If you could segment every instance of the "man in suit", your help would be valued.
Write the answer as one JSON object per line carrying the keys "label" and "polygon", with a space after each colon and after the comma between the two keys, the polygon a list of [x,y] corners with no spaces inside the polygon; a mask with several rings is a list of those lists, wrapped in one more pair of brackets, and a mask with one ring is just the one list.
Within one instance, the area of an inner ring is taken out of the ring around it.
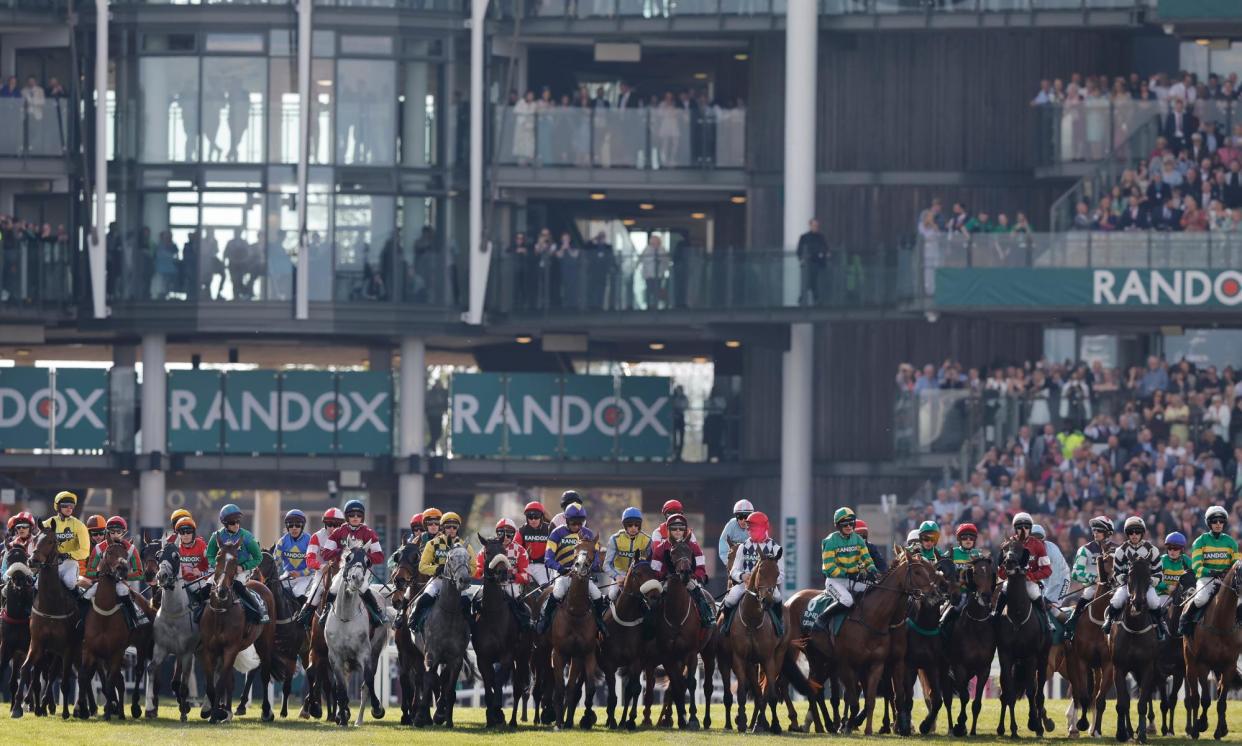
{"label": "man in suit", "polygon": [[627,82],[620,83],[620,92],[617,104],[617,109],[632,109],[639,108],[641,103],[641,98]]}
{"label": "man in suit", "polygon": [[1151,171],[1151,180],[1147,188],[1146,196],[1149,203],[1153,205],[1162,205],[1172,197],[1172,187],[1167,183],[1163,179],[1162,173],[1158,170]]}
{"label": "man in suit", "polygon": [[1229,165],[1229,171],[1226,175],[1223,190],[1223,200],[1226,206],[1231,209],[1242,208],[1242,163],[1234,159]]}
{"label": "man in suit", "polygon": [[1174,100],[1172,110],[1166,115],[1164,133],[1170,144],[1175,151],[1188,147],[1190,135],[1198,129],[1198,123],[1195,117],[1185,110],[1185,102],[1179,98]]}
{"label": "man in suit", "polygon": [[1152,218],[1152,227],[1161,231],[1181,231],[1181,226],[1180,222],[1183,211],[1179,208],[1180,196],[1174,196],[1165,200],[1162,208]]}
{"label": "man in suit", "polygon": [[1151,221],[1147,211],[1140,204],[1137,195],[1131,195],[1128,200],[1128,206],[1122,214],[1118,225],[1121,230],[1146,230],[1152,227]]}

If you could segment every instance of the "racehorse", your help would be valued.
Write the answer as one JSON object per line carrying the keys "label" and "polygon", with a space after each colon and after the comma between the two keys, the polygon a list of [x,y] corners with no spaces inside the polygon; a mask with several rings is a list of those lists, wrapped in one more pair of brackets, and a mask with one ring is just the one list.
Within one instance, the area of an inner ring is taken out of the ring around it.
{"label": "racehorse", "polygon": [[593,726],[596,718],[592,709],[596,686],[597,652],[598,634],[588,589],[597,551],[596,542],[577,545],[568,573],[569,586],[564,598],[555,614],[547,634],[548,646],[551,652],[552,705],[557,730],[573,723],[573,716],[580,690],[584,682],[586,691],[585,710],[579,726],[586,729]]}
{"label": "racehorse", "polygon": [[1239,574],[1239,562],[1235,561],[1221,578],[1219,588],[1207,605],[1194,633],[1184,638],[1183,647],[1186,672],[1186,686],[1185,705],[1187,713],[1187,732],[1193,739],[1206,730],[1208,723],[1206,708],[1202,714],[1197,713],[1201,700],[1206,700],[1208,673],[1215,673],[1217,681],[1217,711],[1218,719],[1214,737],[1219,740],[1228,733],[1226,714],[1227,694],[1235,682],[1237,659],[1242,647],[1235,632],[1235,620],[1242,578]]}
{"label": "racehorse", "polygon": [[158,714],[158,671],[164,660],[170,654],[176,657],[171,687],[177,699],[181,720],[185,722],[190,709],[188,683],[192,669],[194,654],[200,642],[199,629],[191,611],[189,593],[180,571],[180,556],[175,544],[169,543],[163,545],[158,558],[158,568],[155,579],[161,590],[161,603],[152,626],[153,652],[148,665],[146,680],[146,717],[153,720]]}
{"label": "racehorse", "polygon": [[[421,650],[415,645],[412,631],[408,624],[394,630],[394,637],[398,655],[398,668],[400,691],[399,699],[402,713],[400,724],[413,725],[418,689],[422,683],[425,672],[424,658]],[[416,545],[406,543],[397,554],[396,567],[391,578],[394,590],[392,600],[399,617],[406,617],[411,594],[422,587],[417,584],[419,559]]]}
{"label": "racehorse", "polygon": [[[335,721],[335,700],[332,696],[321,697],[322,683],[331,680],[329,656],[323,630],[325,621],[322,613],[316,613],[312,620],[309,638],[310,660],[311,664],[307,674],[307,689],[299,717],[303,719],[312,718],[317,719],[325,714],[325,709],[321,704],[321,700],[327,705],[326,714],[329,720]],[[319,581],[330,587],[339,569],[339,557],[324,564]]]}
{"label": "racehorse", "polygon": [[948,642],[948,664],[944,679],[946,707],[952,720],[953,694],[958,694],[961,709],[951,733],[960,739],[966,735],[966,707],[971,679],[975,680],[975,692],[972,705],[970,736],[977,736],[977,726],[983,693],[987,683],[996,649],[995,630],[990,614],[995,580],[994,563],[990,556],[974,558],[965,570],[965,592],[968,596],[967,602],[954,623]]}
{"label": "racehorse", "polygon": [[463,545],[457,545],[447,553],[441,576],[441,591],[434,604],[427,614],[421,635],[425,662],[424,686],[420,689],[416,726],[425,727],[433,722],[430,712],[430,701],[434,693],[438,699],[434,722],[452,729],[455,700],[455,684],[467,657],[468,627],[462,605],[461,595],[470,582],[470,551]]}
{"label": "racehorse", "polygon": [[[288,703],[299,658],[305,671],[310,671],[309,637],[305,628],[294,619],[300,609],[300,605],[289,589],[288,581],[282,580],[270,550],[265,550],[257,570],[260,579],[274,599],[272,618],[275,626],[272,659],[269,667],[273,678],[282,684],[282,704],[280,715],[282,719],[288,716]],[[247,676],[240,702],[236,711],[237,716],[242,716],[260,669],[254,669]]]}
{"label": "racehorse", "polygon": [[[235,542],[220,543],[213,580],[213,586],[200,626],[202,645],[202,662],[207,685],[211,722],[216,723],[232,720],[233,670],[237,655],[253,644],[264,669],[269,665],[274,636],[272,624],[252,624],[246,617],[232,586],[237,573],[239,544]],[[251,580],[245,586],[258,594],[268,609],[274,608],[274,601],[268,589],[259,582]],[[270,674],[265,669],[261,675],[265,698],[262,718],[266,723],[274,719],[267,696]]]}
{"label": "racehorse", "polygon": [[1070,683],[1071,699],[1067,712],[1068,730],[1071,738],[1088,729],[1088,713],[1094,705],[1095,715],[1091,730],[1093,737],[1102,736],[1102,720],[1108,691],[1112,684],[1112,660],[1109,640],[1103,631],[1103,624],[1112,595],[1113,557],[1111,552],[1103,552],[1097,558],[1096,596],[1081,611],[1083,618],[1078,621],[1073,639],[1064,643],[1065,676]]}
{"label": "racehorse", "polygon": [[[110,542],[98,566],[95,590],[85,622],[81,654],[82,658],[79,670],[79,688],[86,689],[90,687],[90,679],[98,673],[105,698],[103,717],[108,721],[114,715],[121,720],[125,720],[124,709],[125,686],[121,671],[125,651],[133,636],[122,612],[118,585],[126,582],[130,567],[128,548],[120,542]],[[143,604],[136,609],[136,613],[144,614]],[[144,628],[142,636],[150,635]]]}
{"label": "racehorse", "polygon": [[1131,719],[1129,686],[1126,678],[1128,674],[1133,675],[1138,685],[1138,722],[1137,742],[1145,744],[1147,739],[1147,710],[1150,704],[1157,644],[1157,634],[1144,598],[1150,586],[1151,571],[1148,561],[1136,559],[1131,565],[1127,578],[1129,597],[1121,616],[1113,628],[1111,641],[1114,685],[1116,692],[1117,729],[1116,737],[1119,742],[1135,736]]}
{"label": "racehorse", "polygon": [[[11,713],[15,719],[23,716],[22,702],[29,696],[36,705],[36,714],[41,716],[39,677],[44,670],[52,671],[54,663],[59,662],[62,703],[62,718],[68,719],[73,667],[80,657],[81,637],[76,628],[79,617],[77,600],[71,591],[66,589],[59,575],[59,556],[56,535],[52,532],[42,532],[37,538],[29,559],[29,566],[37,574],[37,592],[31,611],[29,648],[21,669],[21,681],[18,696],[13,699]],[[75,714],[82,719],[89,716],[82,688],[79,689]]]}
{"label": "racehorse", "polygon": [[1043,711],[1040,703],[1043,697],[1042,686],[1051,636],[1041,615],[1036,609],[1037,602],[1028,597],[1026,573],[1031,552],[1019,542],[1009,540],[1002,547],[1003,564],[1008,580],[1006,608],[997,625],[997,645],[1000,661],[1001,697],[1001,716],[997,731],[998,736],[1004,736],[1005,712],[1009,711],[1010,737],[1017,738],[1017,728],[1015,710],[1017,700],[1025,693],[1028,700],[1028,728],[1041,738],[1044,731]]}
{"label": "racehorse", "polygon": [[[607,695],[607,728],[614,729],[622,726],[631,731],[636,730],[638,702],[641,691],[641,676],[650,659],[648,642],[643,631],[645,619],[651,609],[647,594],[659,589],[655,574],[648,562],[634,561],[619,582],[620,588],[615,602],[604,616],[608,635],[600,645],[600,668],[603,672]],[[619,722],[614,716],[618,698],[616,694],[616,677],[619,673],[622,680],[621,715]]]}
{"label": "racehorse", "polygon": [[[1168,638],[1159,643],[1155,663],[1155,678],[1161,702],[1161,735],[1173,735],[1175,730],[1177,699],[1185,677],[1185,663],[1183,653],[1183,639],[1175,634],[1171,634]],[[1195,586],[1193,573],[1187,572],[1181,575],[1165,607],[1168,611],[1168,623],[1171,631],[1176,631],[1179,623],[1182,603],[1192,594]]]}
{"label": "racehorse", "polygon": [[[946,640],[940,627],[941,609],[929,599],[914,599],[906,624],[905,681],[894,681],[894,686],[900,686],[900,700],[909,707],[913,700],[913,687],[916,677],[922,681],[927,714],[918,727],[921,735],[935,732],[937,718],[943,702],[944,688]],[[957,586],[957,570],[952,558],[946,556],[936,562],[940,595],[946,598]],[[898,719],[904,723],[910,722],[913,714],[907,710]],[[953,726],[951,712],[946,708],[949,729]]]}
{"label": "racehorse", "polygon": [[[670,569],[655,614],[655,645],[658,660],[662,663],[669,678],[666,696],[670,696],[676,709],[678,728],[696,730],[700,727],[696,712],[692,712],[690,718],[686,718],[687,690],[692,704],[695,696],[698,651],[703,645],[701,620],[689,587],[695,567],[695,557],[689,543],[684,541],[669,544],[663,561]],[[588,681],[587,713],[590,713],[590,691],[592,687]],[[587,669],[589,676],[593,670],[593,665]]]}
{"label": "racehorse", "polygon": [[10,701],[16,701],[21,664],[26,657],[30,641],[30,619],[35,593],[33,572],[27,564],[27,552],[23,549],[15,547],[8,552],[3,597],[3,607],[0,611],[0,671],[7,664],[10,668],[8,691]]}
{"label": "racehorse", "polygon": [[343,553],[343,566],[333,582],[332,591],[336,599],[327,615],[324,632],[332,668],[333,690],[337,712],[336,723],[341,726],[348,726],[350,717],[348,686],[348,676],[355,673],[361,674],[362,696],[355,725],[362,725],[367,700],[372,699],[372,715],[376,720],[384,718],[384,710],[374,700],[376,664],[387,638],[387,625],[377,624],[373,630],[369,612],[362,597],[369,587],[367,582],[369,561],[365,549],[351,541]]}
{"label": "racehorse", "polygon": [[503,687],[507,680],[511,680],[514,693],[509,728],[516,728],[519,694],[526,688],[529,675],[529,635],[522,629],[512,607],[513,602],[504,588],[513,580],[513,569],[500,537],[487,538],[477,534],[483,546],[483,586],[476,600],[480,618],[477,623],[472,619],[470,624],[474,648],[483,683],[487,727],[504,728],[505,720],[502,707]]}
{"label": "racehorse", "polygon": [[[755,699],[754,733],[765,730],[778,735],[782,730],[775,710],[777,682],[785,657],[789,637],[786,631],[778,634],[768,609],[777,590],[779,574],[778,558],[761,549],[758,561],[746,582],[746,589],[739,603],[728,637],[732,660],[732,671],[737,680],[737,699],[738,705],[737,728],[739,732],[746,731],[746,701],[748,693]],[[766,714],[767,708],[773,708],[773,719],[769,724]],[[778,605],[779,613],[785,618],[785,607]]]}

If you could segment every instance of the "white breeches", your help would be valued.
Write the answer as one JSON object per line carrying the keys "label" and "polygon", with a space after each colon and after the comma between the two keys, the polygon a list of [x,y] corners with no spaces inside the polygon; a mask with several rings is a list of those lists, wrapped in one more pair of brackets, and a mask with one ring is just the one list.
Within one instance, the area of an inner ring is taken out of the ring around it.
{"label": "white breeches", "polygon": [[77,560],[71,559],[65,559],[60,564],[58,570],[59,577],[66,588],[70,590],[75,590],[80,570]]}
{"label": "white breeches", "polygon": [[1084,600],[1089,601],[1095,598],[1099,587],[1094,583],[1084,587],[1081,593],[1081,596]]}
{"label": "white breeches", "polygon": [[865,587],[862,583],[844,578],[827,577],[825,581],[825,590],[833,599],[847,607],[851,607],[854,603],[854,594],[861,592]]}
{"label": "white breeches", "polygon": [[1193,598],[1194,607],[1201,608],[1206,605],[1214,593],[1216,588],[1219,584],[1218,580],[1209,576],[1205,576],[1197,580],[1195,594]]}
{"label": "white breeches", "polygon": [[[571,582],[571,578],[567,575],[558,577],[554,582],[552,594],[558,601],[563,600],[569,589]],[[589,597],[593,602],[602,598],[602,593],[593,581],[588,580],[588,589]]]}
{"label": "white breeches", "polygon": [[303,575],[305,576],[293,577],[286,576],[281,580],[286,583],[292,594],[296,597],[301,597],[307,595],[314,579],[314,575]]}
{"label": "white breeches", "polygon": [[325,591],[325,583],[323,579],[323,572],[322,568],[312,575],[311,588],[311,594],[306,603],[312,606],[318,606],[324,595]]}
{"label": "white breeches", "polygon": [[[1029,600],[1036,601],[1041,598],[1041,592],[1039,586],[1036,582],[1027,579],[1025,583]],[[1002,582],[1002,591],[1007,592],[1008,590],[1009,580],[1007,579]]]}
{"label": "white breeches", "polygon": [[[729,608],[733,608],[739,604],[746,591],[746,587],[740,583],[730,588],[723,600],[723,604]],[[778,588],[774,591],[773,600],[774,603],[783,603],[783,598],[780,589]]]}
{"label": "white breeches", "polygon": [[434,577],[428,581],[423,591],[424,594],[433,599],[438,597],[442,589],[442,579],[439,577]]}
{"label": "white breeches", "polygon": [[[118,597],[126,597],[130,595],[130,589],[127,583],[123,582],[119,582],[115,584]],[[98,581],[90,586],[83,595],[83,598],[89,600],[94,598],[97,592],[99,585]]]}
{"label": "white breeches", "polygon": [[[1130,592],[1127,585],[1121,585],[1115,589],[1110,605],[1114,609],[1119,610],[1127,603],[1130,597]],[[1160,608],[1161,604],[1156,590],[1154,586],[1149,586],[1146,591],[1145,600],[1149,609]]]}
{"label": "white breeches", "polygon": [[606,589],[606,594],[611,602],[615,603],[622,589],[621,581],[619,579]]}
{"label": "white breeches", "polygon": [[532,581],[537,585],[542,586],[548,583],[550,576],[547,567],[541,563],[532,563],[528,564],[528,573]]}

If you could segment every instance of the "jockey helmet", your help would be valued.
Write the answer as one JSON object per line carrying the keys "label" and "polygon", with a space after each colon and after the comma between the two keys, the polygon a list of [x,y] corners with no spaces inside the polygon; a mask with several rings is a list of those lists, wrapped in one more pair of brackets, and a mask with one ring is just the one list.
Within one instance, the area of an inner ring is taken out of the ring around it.
{"label": "jockey helmet", "polygon": [[752,512],[748,518],[747,526],[751,540],[758,542],[763,542],[769,538],[769,520],[765,513],[759,512]]}
{"label": "jockey helmet", "polygon": [[26,518],[26,513],[18,513],[9,518],[7,523],[7,527],[10,532],[14,531],[17,527],[24,526],[28,528],[32,527],[33,521]]}
{"label": "jockey helmet", "polygon": [[175,525],[175,529],[179,532],[184,528],[189,528],[192,530],[196,531],[197,527],[192,517],[186,516],[178,519]]}
{"label": "jockey helmet", "polygon": [[668,516],[675,513],[681,513],[684,511],[681,501],[674,499],[665,502],[662,507],[661,512],[663,515]]}
{"label": "jockey helmet", "polygon": [[1127,534],[1134,530],[1139,530],[1145,533],[1146,529],[1145,523],[1141,517],[1137,516],[1129,516],[1124,523],[1124,530]]}
{"label": "jockey helmet", "polygon": [[629,521],[638,521],[640,524],[644,516],[639,508],[630,506],[624,510],[621,517],[623,524]]}
{"label": "jockey helmet", "polygon": [[666,523],[670,531],[675,525],[684,528],[688,527],[688,523],[686,518],[683,514],[677,513],[668,516]]}
{"label": "jockey helmet", "polygon": [[978,528],[972,523],[963,523],[956,528],[955,535],[959,540],[966,536],[977,538],[978,534]]}
{"label": "jockey helmet", "polygon": [[1174,531],[1166,536],[1164,542],[1166,549],[1173,547],[1185,549],[1188,540],[1182,533]]}
{"label": "jockey helmet", "polygon": [[1041,524],[1034,524],[1031,529],[1031,535],[1042,539],[1046,539],[1046,534],[1044,528]]}
{"label": "jockey helmet", "polygon": [[865,538],[869,532],[869,529],[865,521],[856,518],[855,523],[855,532],[862,534]]}
{"label": "jockey helmet", "polygon": [[578,492],[574,490],[567,490],[563,492],[560,501],[561,509],[567,508],[570,504],[577,503],[582,504],[582,499]]}
{"label": "jockey helmet", "polygon": [[930,536],[936,541],[938,541],[940,537],[940,527],[935,521],[927,520],[920,524],[918,531],[920,539],[925,535]]}
{"label": "jockey helmet", "polygon": [[748,515],[754,512],[754,508],[752,504],[749,500],[743,499],[737,501],[733,507],[733,514],[736,516]]}
{"label": "jockey helmet", "polygon": [[85,524],[88,530],[88,531],[99,530],[101,531],[106,529],[106,522],[103,516],[98,514],[94,514],[87,518]]}
{"label": "jockey helmet", "polygon": [[495,530],[499,533],[502,529],[506,529],[514,533],[516,533],[517,528],[515,523],[508,518],[502,518],[496,523]]}
{"label": "jockey helmet", "polygon": [[423,511],[422,518],[424,524],[430,521],[441,521],[443,514],[438,509],[434,508],[429,508]]}
{"label": "jockey helmet", "polygon": [[853,522],[856,517],[854,511],[847,507],[843,507],[836,510],[834,514],[834,525],[840,525],[845,522]]}
{"label": "jockey helmet", "polygon": [[1100,531],[1110,536],[1114,531],[1114,525],[1111,519],[1104,516],[1098,516],[1090,520],[1090,529],[1093,531]]}
{"label": "jockey helmet", "polygon": [[305,526],[306,521],[306,517],[302,510],[292,509],[285,514],[284,522],[287,527],[290,523],[294,523]]}
{"label": "jockey helmet", "polygon": [[916,543],[919,541],[919,534],[918,529],[912,529],[907,535],[907,544]]}
{"label": "jockey helmet", "polygon": [[757,512],[752,512],[748,518],[748,525],[752,527],[758,526],[769,527],[769,517],[764,513],[756,511]]}
{"label": "jockey helmet", "polygon": [[585,521],[587,517],[586,511],[583,506],[577,503],[574,503],[567,506],[564,511],[564,516],[567,522],[575,520],[578,521]]}
{"label": "jockey helmet", "polygon": [[239,507],[234,504],[226,504],[219,512],[219,523],[224,524],[230,517],[237,517],[240,521],[241,514],[242,512]]}
{"label": "jockey helmet", "polygon": [[108,530],[119,529],[127,533],[128,529],[127,523],[123,517],[119,516],[112,516],[107,521],[106,527]]}
{"label": "jockey helmet", "polygon": [[532,501],[527,503],[523,511],[528,518],[533,513],[538,513],[541,518],[547,512],[541,502],[537,501]]}
{"label": "jockey helmet", "polygon": [[179,508],[171,513],[169,520],[169,523],[175,525],[178,520],[183,517],[192,517],[191,512],[184,508]]}
{"label": "jockey helmet", "polygon": [[417,528],[421,528],[423,524],[423,515],[420,511],[420,513],[415,513],[411,518],[409,524],[412,530]]}
{"label": "jockey helmet", "polygon": [[365,517],[365,505],[359,500],[350,500],[343,506],[343,511],[347,517],[353,512]]}
{"label": "jockey helmet", "polygon": [[1013,517],[1011,525],[1015,531],[1024,527],[1028,529],[1031,529],[1033,525],[1033,520],[1030,514],[1026,512],[1019,512]]}
{"label": "jockey helmet", "polygon": [[1211,506],[1205,513],[1205,522],[1210,525],[1213,519],[1218,518],[1228,524],[1228,515],[1224,508],[1220,506]]}
{"label": "jockey helmet", "polygon": [[461,524],[461,518],[457,513],[449,511],[451,512],[444,513],[441,518],[441,524],[443,527],[454,526],[460,528]]}
{"label": "jockey helmet", "polygon": [[344,514],[337,508],[333,507],[326,510],[322,516],[322,522],[326,525],[331,521],[339,525],[344,523]]}
{"label": "jockey helmet", "polygon": [[58,509],[63,505],[67,503],[76,506],[78,499],[75,493],[68,491],[61,491],[54,497],[54,503]]}

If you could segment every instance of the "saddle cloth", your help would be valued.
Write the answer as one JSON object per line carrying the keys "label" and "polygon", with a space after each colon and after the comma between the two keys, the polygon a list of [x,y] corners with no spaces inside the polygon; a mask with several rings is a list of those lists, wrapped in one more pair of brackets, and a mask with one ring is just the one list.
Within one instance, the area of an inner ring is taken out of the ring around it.
{"label": "saddle cloth", "polygon": [[[824,610],[832,604],[834,599],[824,591],[812,598],[802,616],[800,623],[803,634],[809,634],[816,620]],[[838,633],[847,615],[843,613],[838,613],[833,615],[829,622],[831,635],[835,637]]]}

